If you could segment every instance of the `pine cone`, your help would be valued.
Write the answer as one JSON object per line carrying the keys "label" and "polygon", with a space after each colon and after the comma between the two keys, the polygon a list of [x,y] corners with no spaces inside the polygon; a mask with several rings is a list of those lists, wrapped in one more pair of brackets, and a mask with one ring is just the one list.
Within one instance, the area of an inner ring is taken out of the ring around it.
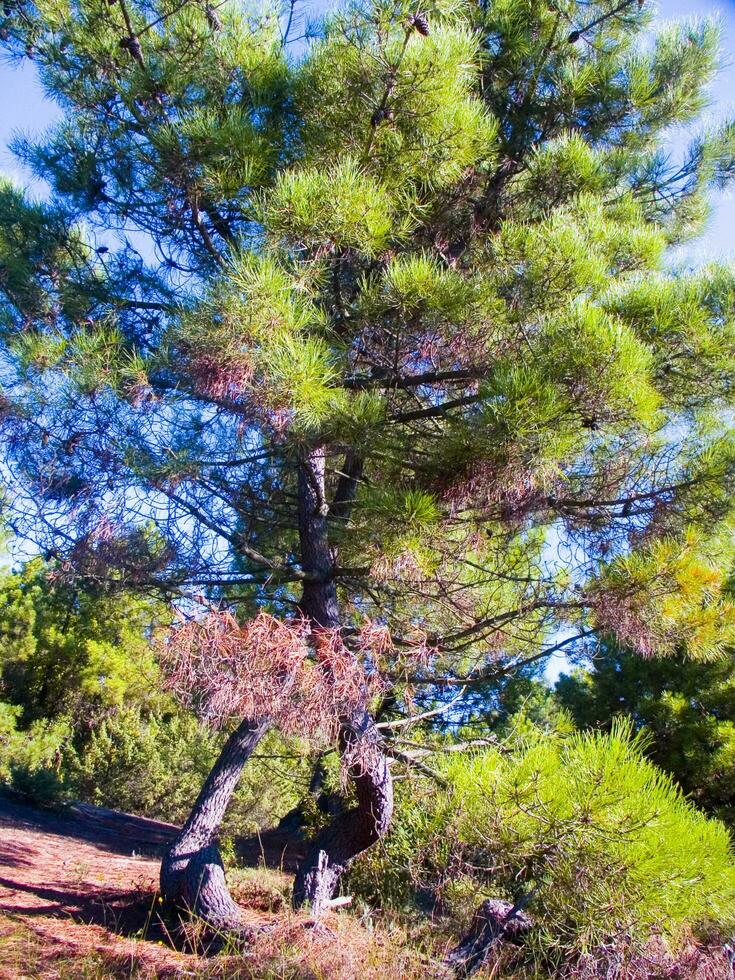
{"label": "pine cone", "polygon": [[410,18],[409,23],[417,32],[423,36],[428,36],[430,33],[430,27],[428,17],[423,13],[417,13]]}
{"label": "pine cone", "polygon": [[581,32],[577,30],[573,30],[569,35],[567,39],[568,43],[575,44],[579,40],[581,36]]}
{"label": "pine cone", "polygon": [[132,57],[136,59],[137,61],[142,62],[142,48],[140,42],[137,37],[133,36],[121,38],[118,43],[121,48],[128,50]]}
{"label": "pine cone", "polygon": [[376,128],[381,122],[386,121],[391,122],[395,117],[394,109],[388,108],[383,109],[381,108],[376,109],[371,118],[371,125]]}
{"label": "pine cone", "polygon": [[209,5],[205,9],[205,13],[208,25],[213,31],[218,32],[222,30],[222,22],[215,8]]}

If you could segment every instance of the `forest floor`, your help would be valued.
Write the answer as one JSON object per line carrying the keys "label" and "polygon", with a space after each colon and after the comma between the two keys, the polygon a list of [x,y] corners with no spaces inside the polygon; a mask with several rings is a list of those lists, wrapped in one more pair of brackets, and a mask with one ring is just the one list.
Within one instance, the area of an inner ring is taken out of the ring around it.
{"label": "forest floor", "polygon": [[253,927],[264,927],[261,938],[243,950],[204,951],[189,933],[189,952],[180,934],[157,915],[158,848],[176,829],[168,825],[102,810],[59,814],[34,809],[0,798],[0,980],[104,980],[182,977],[247,979],[286,978],[415,978],[437,976],[428,960],[407,949],[404,936],[388,929],[367,929],[353,913],[332,913],[320,925],[290,910],[288,903],[291,875],[264,867],[233,872],[233,892]]}

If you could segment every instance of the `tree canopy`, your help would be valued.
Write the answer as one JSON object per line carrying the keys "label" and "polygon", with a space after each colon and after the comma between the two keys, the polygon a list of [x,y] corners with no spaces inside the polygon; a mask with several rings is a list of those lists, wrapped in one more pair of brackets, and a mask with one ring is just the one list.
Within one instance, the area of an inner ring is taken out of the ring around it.
{"label": "tree canopy", "polygon": [[[232,714],[248,712],[221,759],[232,774],[265,731],[325,687],[357,798],[349,843],[345,821],[319,839],[297,886],[297,898],[323,904],[352,857],[386,831],[392,810],[389,771],[371,713],[378,703],[394,722],[411,711],[418,690],[462,690],[589,632],[604,631],[644,656],[672,654],[683,643],[698,658],[713,658],[735,639],[735,605],[726,587],[733,556],[735,272],[723,264],[691,274],[672,265],[669,251],[702,231],[712,189],[724,186],[735,170],[735,124],[697,128],[719,60],[717,25],[703,20],[652,28],[647,3],[523,0],[354,3],[321,20],[297,49],[274,7],[142,0],[13,0],[1,22],[2,42],[14,58],[31,58],[63,117],[41,140],[17,139],[18,156],[51,188],[46,202],[33,201],[7,180],[0,190],[0,329],[4,465],[12,491],[8,518],[74,578],[217,603],[220,610],[172,646],[176,684],[210,705],[247,646],[249,675],[295,686],[287,708],[231,697]],[[666,152],[670,132],[681,125],[695,128],[681,160]],[[211,866],[210,839],[202,830],[200,860]]]}

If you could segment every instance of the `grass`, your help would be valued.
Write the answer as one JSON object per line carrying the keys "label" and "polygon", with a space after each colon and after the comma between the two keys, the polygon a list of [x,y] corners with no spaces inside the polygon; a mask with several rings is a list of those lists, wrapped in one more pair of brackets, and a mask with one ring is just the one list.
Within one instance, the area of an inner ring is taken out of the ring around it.
{"label": "grass", "polygon": [[139,980],[153,980],[155,973],[141,971],[141,965],[136,963],[134,958],[126,965],[116,957],[110,957],[97,951],[79,951],[66,948],[62,942],[50,944],[46,937],[13,917],[0,913],[0,977],[4,980],[77,980]]}

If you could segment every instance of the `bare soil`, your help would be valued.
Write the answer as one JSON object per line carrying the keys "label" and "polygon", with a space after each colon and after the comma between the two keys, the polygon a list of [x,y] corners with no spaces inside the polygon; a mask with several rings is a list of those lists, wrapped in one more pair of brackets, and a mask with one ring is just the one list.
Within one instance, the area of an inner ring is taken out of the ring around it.
{"label": "bare soil", "polygon": [[173,977],[232,980],[318,977],[327,980],[409,980],[437,975],[424,959],[405,949],[402,936],[364,928],[354,915],[332,913],[319,923],[292,912],[288,899],[291,877],[285,870],[296,858],[290,854],[280,831],[244,843],[243,850],[260,869],[235,872],[233,893],[245,911],[247,925],[264,927],[250,947],[236,953],[187,948],[182,933],[158,916],[157,882],[161,850],[177,831],[174,826],[93,807],[80,807],[76,811],[59,813],[34,809],[0,796],[0,980],[166,980]]}
{"label": "bare soil", "polygon": [[[122,831],[94,826],[83,819],[33,809],[0,798],[0,913],[3,917],[2,934],[8,939],[14,922],[37,937],[41,961],[28,976],[52,976],[53,961],[92,951],[132,971],[147,966],[182,976],[191,958],[155,941],[141,943],[137,937],[143,933],[155,907],[158,859],[140,853],[151,849],[145,826],[153,822],[141,821],[139,836],[134,834],[134,820]],[[0,968],[1,980],[20,980],[22,963],[9,963],[4,955]]]}

